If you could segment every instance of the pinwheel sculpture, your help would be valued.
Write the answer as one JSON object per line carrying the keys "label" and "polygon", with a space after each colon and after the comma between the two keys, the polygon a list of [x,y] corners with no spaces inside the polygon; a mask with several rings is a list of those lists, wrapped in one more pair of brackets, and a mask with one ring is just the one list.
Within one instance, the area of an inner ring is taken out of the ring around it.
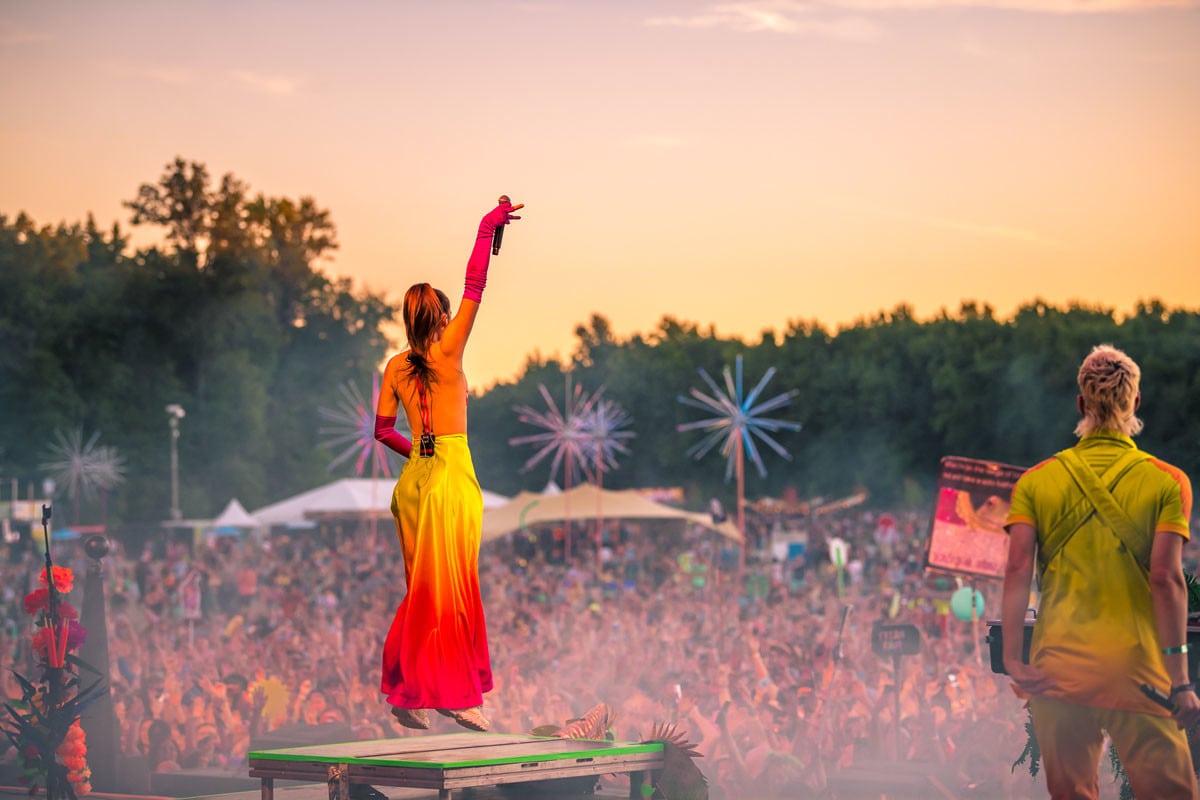
{"label": "pinwheel sculpture", "polygon": [[342,448],[327,467],[331,472],[350,459],[354,458],[354,473],[361,478],[369,465],[372,481],[370,527],[372,538],[376,533],[375,495],[377,479],[381,477],[390,478],[393,474],[388,449],[374,438],[374,419],[380,391],[380,378],[377,372],[372,377],[371,401],[368,405],[359,386],[351,381],[339,386],[340,400],[335,408],[318,407],[318,415],[328,423],[318,430],[324,438],[321,445],[331,449]]}
{"label": "pinwheel sculpture", "polygon": [[635,436],[634,432],[622,429],[632,422],[632,417],[617,403],[606,398],[595,402],[584,418],[583,426],[591,446],[591,464],[598,490],[595,532],[597,575],[600,571],[600,555],[602,543],[603,509],[603,473],[617,467],[616,453],[628,454],[629,450],[623,442]]}
{"label": "pinwheel sculpture", "polygon": [[48,446],[50,458],[42,463],[41,467],[55,479],[58,485],[65,485],[73,506],[73,522],[78,525],[80,499],[100,494],[104,499],[103,517],[106,525],[106,505],[107,493],[124,479],[124,461],[115,448],[107,446],[96,446],[101,432],[96,432],[84,442],[82,429],[77,428],[69,432],[55,431],[55,443]]}
{"label": "pinwheel sculpture", "polygon": [[[747,454],[761,477],[765,477],[766,470],[756,438],[780,456],[790,461],[790,454],[771,434],[782,430],[799,431],[800,423],[761,416],[789,404],[799,391],[793,389],[760,402],[760,395],[777,370],[772,366],[748,394],[743,391],[743,359],[739,354],[736,358],[734,372],[726,365],[723,369],[724,387],[719,386],[702,367],[697,371],[712,394],[693,387],[687,396],[677,396],[678,402],[716,415],[709,418],[677,425],[678,432],[701,430],[706,432],[702,439],[687,450],[687,454],[699,461],[719,443],[726,460],[725,481],[736,475],[737,485],[737,526],[745,539],[745,506],[744,461]],[[741,555],[744,561],[744,544]]]}
{"label": "pinwheel sculpture", "polygon": [[[520,421],[543,429],[544,432],[511,438],[508,442],[513,446],[531,444],[538,448],[523,466],[521,472],[527,472],[551,455],[550,480],[554,480],[561,465],[563,469],[563,491],[570,491],[577,470],[590,480],[594,477],[593,465],[602,462],[604,456],[596,457],[597,449],[590,427],[590,421],[604,389],[590,395],[579,385],[573,385],[569,374],[566,378],[564,402],[561,410],[543,383],[538,385],[539,391],[546,404],[546,410],[541,410],[525,405],[514,407]],[[564,557],[569,560],[571,548],[570,515],[564,522]]]}
{"label": "pinwheel sculpture", "polygon": [[594,402],[589,412],[584,415],[582,426],[586,434],[586,439],[590,446],[590,465],[595,475],[598,485],[602,484],[603,473],[617,468],[616,454],[630,454],[623,442],[635,436],[634,432],[622,429],[632,422],[632,417],[617,403],[606,398]]}
{"label": "pinwheel sculpture", "polygon": [[568,375],[564,402],[561,410],[544,384],[539,384],[539,391],[547,406],[546,410],[539,410],[527,405],[514,407],[520,421],[544,429],[541,433],[515,437],[509,440],[510,445],[532,444],[539,449],[522,465],[522,472],[528,472],[548,456],[553,456],[550,465],[550,480],[554,480],[561,465],[563,469],[564,490],[569,489],[577,470],[590,478],[593,453],[587,428],[587,419],[600,393],[589,395],[578,385],[573,386]]}
{"label": "pinwheel sculpture", "polygon": [[354,456],[354,473],[361,478],[369,464],[372,477],[392,477],[392,471],[387,448],[375,440],[374,432],[374,418],[380,390],[380,378],[376,373],[372,379],[372,394],[369,406],[359,386],[351,382],[344,383],[339,388],[340,400],[335,408],[319,407],[318,414],[327,424],[319,429],[319,434],[323,436],[322,446],[332,449],[343,448],[327,466],[330,473]]}

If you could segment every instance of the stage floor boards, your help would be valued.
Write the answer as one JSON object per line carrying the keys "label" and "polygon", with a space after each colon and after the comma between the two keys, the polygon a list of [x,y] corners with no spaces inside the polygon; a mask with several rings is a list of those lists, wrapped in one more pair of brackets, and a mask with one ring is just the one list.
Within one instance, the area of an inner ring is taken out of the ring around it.
{"label": "stage floor boards", "polygon": [[[599,790],[592,794],[569,794],[538,792],[531,789],[523,793],[521,785],[509,785],[505,790],[497,786],[469,788],[453,791],[454,800],[627,800],[629,794],[625,791],[613,790]],[[324,784],[305,784],[294,786],[274,787],[275,800],[329,800],[328,787]],[[438,790],[376,786],[375,788],[392,800],[436,800],[440,796]],[[182,800],[260,800],[260,792],[255,790],[228,794],[199,796]],[[23,800],[29,797],[25,794]]]}
{"label": "stage floor boards", "polygon": [[[523,798],[520,785],[511,785],[503,789],[497,786],[470,788],[454,792],[454,800],[525,800],[526,796],[531,800],[624,800],[629,796],[625,790],[604,789],[585,795],[535,793],[530,790]],[[110,795],[103,793],[88,795],[90,800],[260,800],[260,789],[208,795],[195,795],[188,798],[168,798],[157,796]],[[327,784],[293,784],[285,782],[274,786],[274,795],[277,800],[329,800]],[[437,790],[378,786],[374,787],[392,800],[436,800],[439,794]],[[0,787],[0,800],[29,800],[28,790],[20,787]]]}
{"label": "stage floor boards", "polygon": [[[554,797],[562,797],[572,789],[565,779],[584,779],[600,775],[650,770],[662,766],[663,750],[661,743],[642,743],[578,740],[481,733],[458,733],[250,752],[249,775],[262,780],[261,800],[273,800],[275,780],[318,782],[326,797],[348,800],[350,783],[374,786],[393,800],[408,799],[397,790],[426,790],[410,797],[450,798],[456,790],[460,797],[483,797],[478,788],[537,782],[531,790],[547,781],[556,781]],[[514,788],[491,796],[515,797],[527,793]],[[278,788],[280,798],[285,797],[283,786]]]}

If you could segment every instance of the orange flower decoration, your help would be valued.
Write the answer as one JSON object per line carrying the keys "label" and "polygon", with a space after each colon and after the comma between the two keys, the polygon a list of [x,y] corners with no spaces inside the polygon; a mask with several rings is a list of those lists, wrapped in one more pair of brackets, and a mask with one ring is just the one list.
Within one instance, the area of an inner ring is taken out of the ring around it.
{"label": "orange flower decoration", "polygon": [[[71,569],[65,567],[53,566],[52,571],[55,589],[61,594],[68,594],[73,589],[74,583],[74,575]],[[48,583],[45,568],[39,572],[39,584],[44,587],[48,587]]]}
{"label": "orange flower decoration", "polygon": [[86,758],[86,734],[78,719],[68,730],[63,742],[56,751],[59,760],[68,770],[67,778],[74,790],[76,797],[82,797],[91,793],[92,789],[90,782],[91,772],[87,765]]}

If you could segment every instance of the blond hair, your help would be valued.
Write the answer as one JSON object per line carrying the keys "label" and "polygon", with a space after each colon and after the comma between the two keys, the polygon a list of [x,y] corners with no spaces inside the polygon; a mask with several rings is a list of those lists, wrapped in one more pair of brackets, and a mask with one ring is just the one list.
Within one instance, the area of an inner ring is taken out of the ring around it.
{"label": "blond hair", "polygon": [[1083,403],[1083,417],[1075,427],[1075,434],[1081,438],[1101,430],[1108,430],[1130,436],[1138,434],[1143,429],[1143,423],[1135,414],[1139,394],[1140,368],[1126,353],[1110,345],[1105,344],[1094,347],[1080,366],[1077,379]]}

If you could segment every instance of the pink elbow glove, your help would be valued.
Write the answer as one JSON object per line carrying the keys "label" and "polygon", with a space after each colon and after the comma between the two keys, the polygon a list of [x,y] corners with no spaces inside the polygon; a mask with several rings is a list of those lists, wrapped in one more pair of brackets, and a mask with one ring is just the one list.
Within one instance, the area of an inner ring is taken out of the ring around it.
{"label": "pink elbow glove", "polygon": [[411,440],[397,432],[394,427],[397,417],[393,416],[387,417],[376,415],[374,436],[377,441],[381,442],[394,451],[407,458],[411,455]]}
{"label": "pink elbow glove", "polygon": [[511,219],[520,219],[510,213],[516,209],[507,198],[503,197],[500,204],[481,219],[475,243],[468,261],[463,297],[477,302],[481,301],[483,289],[486,285],[487,273],[492,251],[492,243],[495,230],[500,226],[508,224]]}

